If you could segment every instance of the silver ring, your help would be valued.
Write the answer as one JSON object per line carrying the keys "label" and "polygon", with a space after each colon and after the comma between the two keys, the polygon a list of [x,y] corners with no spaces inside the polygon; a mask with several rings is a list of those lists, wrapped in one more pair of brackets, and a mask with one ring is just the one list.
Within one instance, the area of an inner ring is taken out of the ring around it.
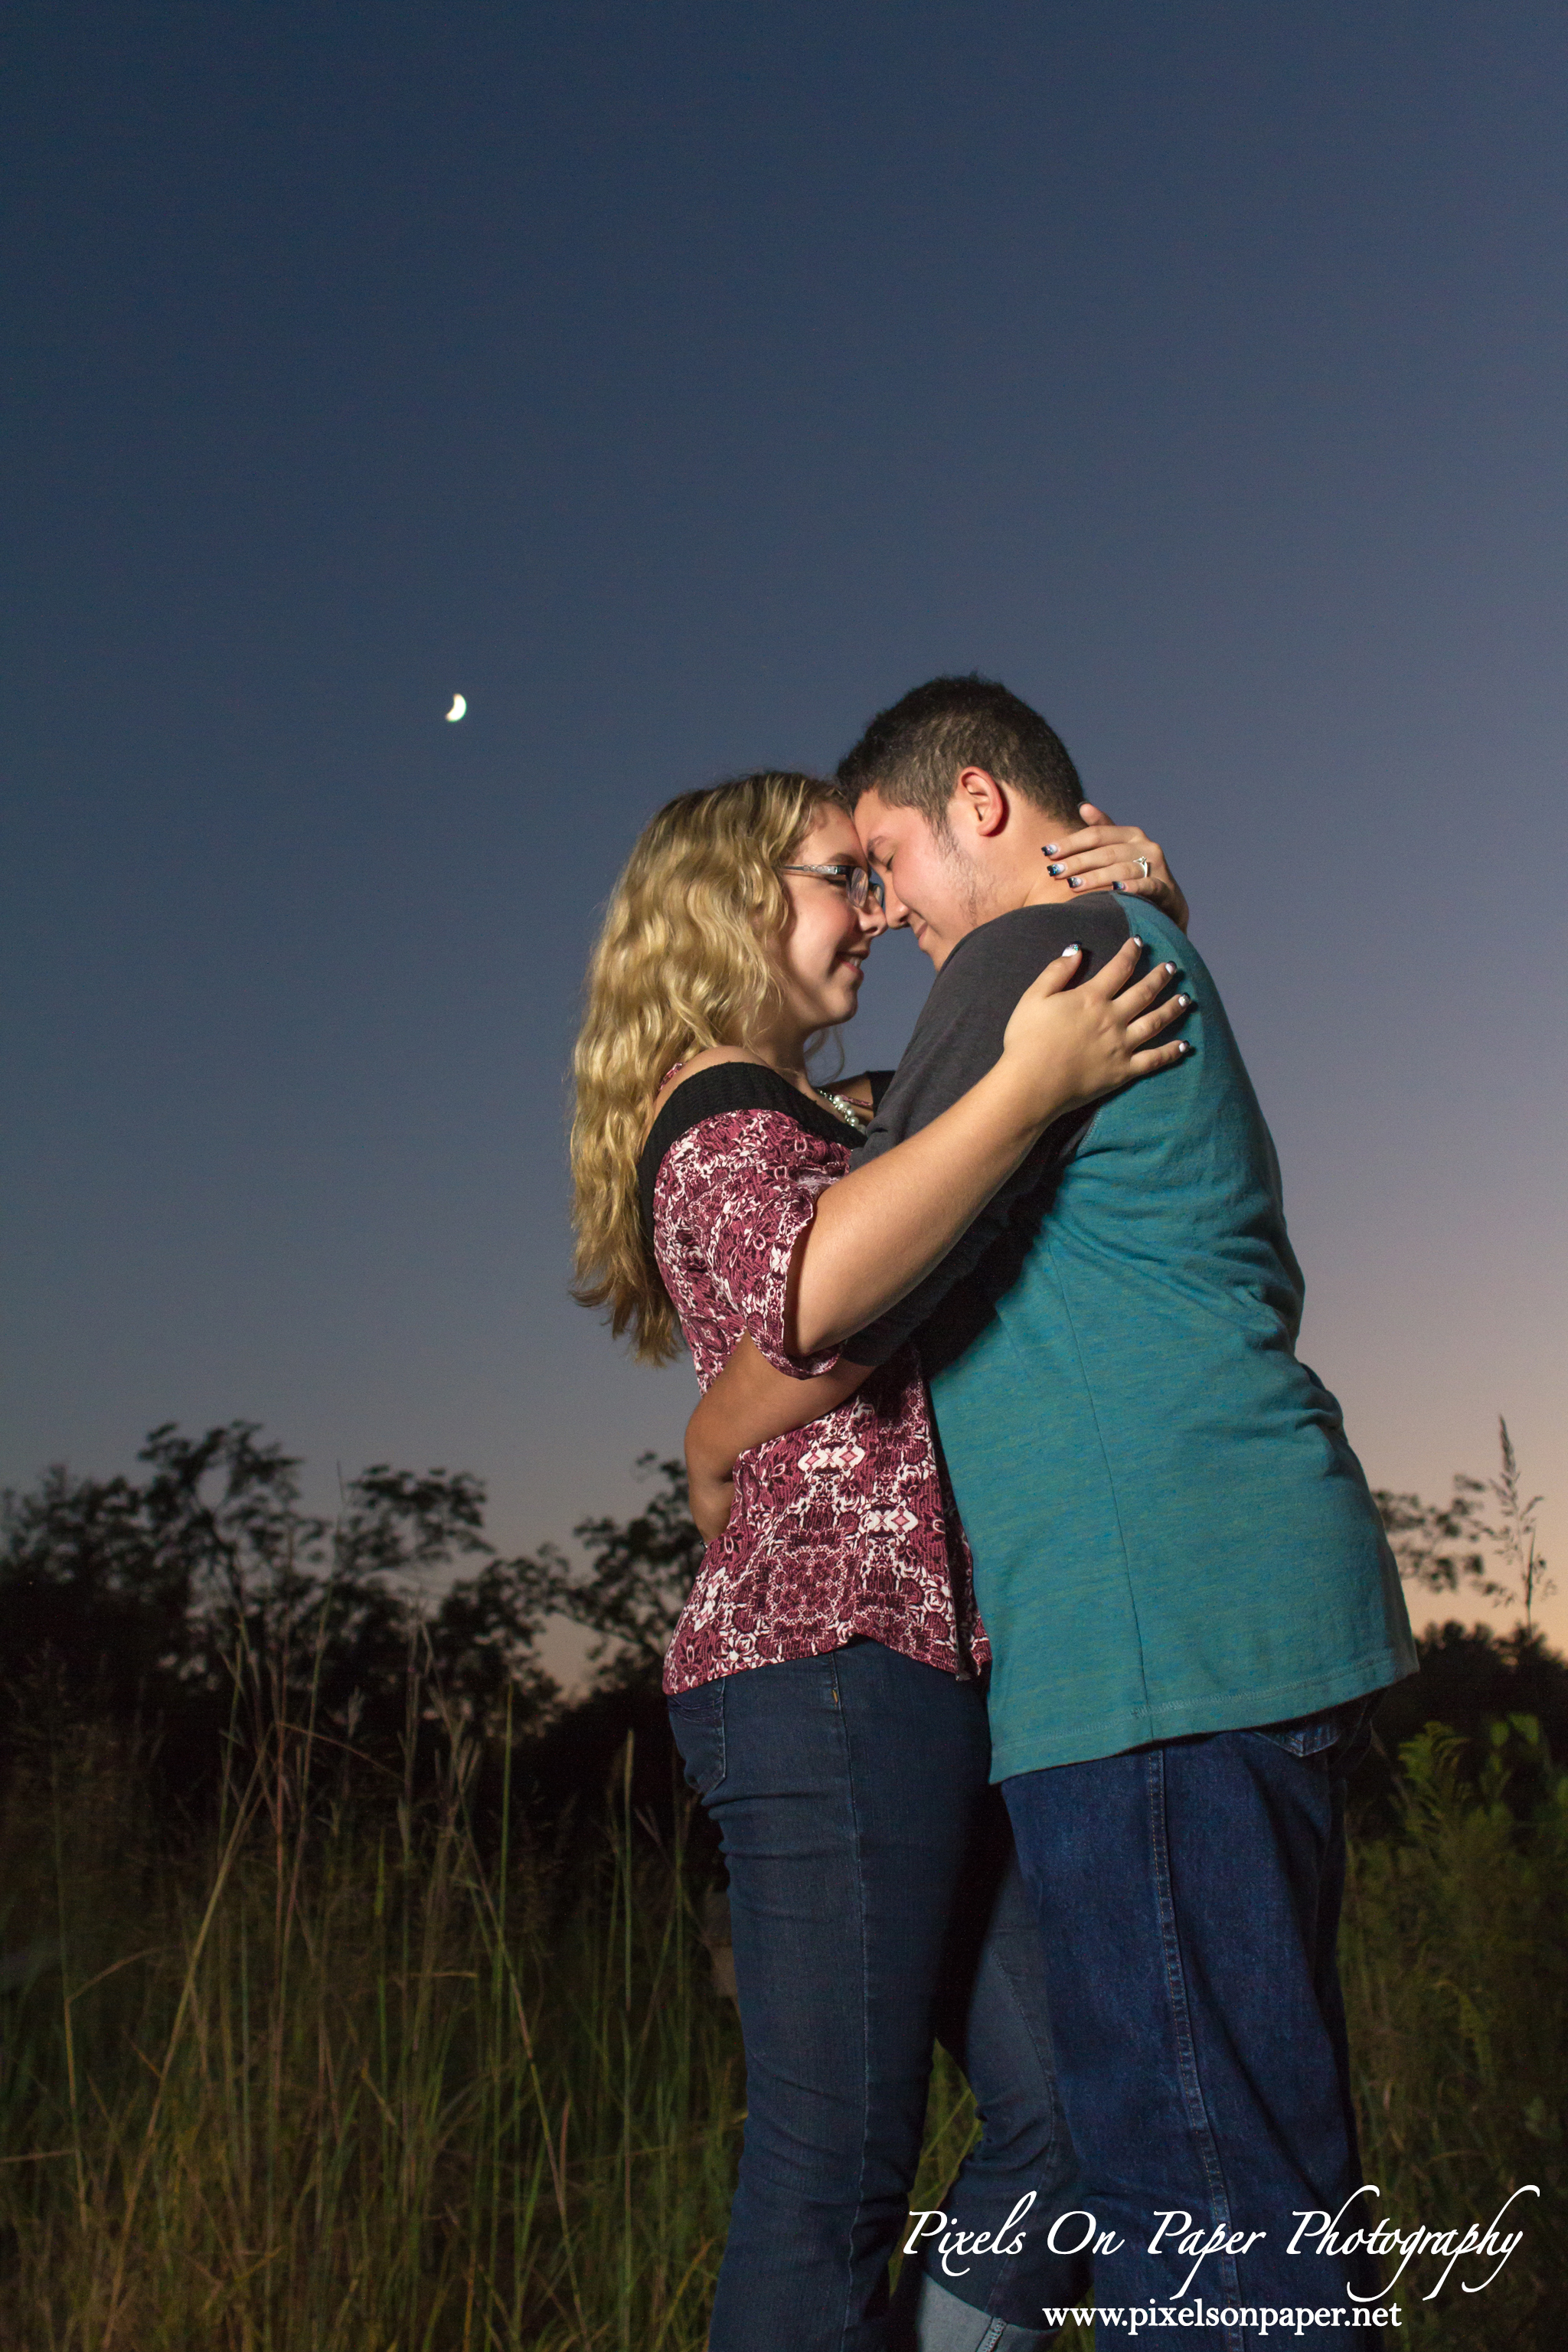
{"label": "silver ring", "polygon": [[1142,877],[1145,880],[1151,879],[1151,867],[1149,859],[1145,856],[1140,856],[1137,861]]}

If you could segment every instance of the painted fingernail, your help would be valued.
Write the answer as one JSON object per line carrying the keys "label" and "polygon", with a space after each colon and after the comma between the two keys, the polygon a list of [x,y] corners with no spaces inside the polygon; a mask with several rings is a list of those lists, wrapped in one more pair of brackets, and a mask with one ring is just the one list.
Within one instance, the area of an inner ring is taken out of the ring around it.
{"label": "painted fingernail", "polygon": [[1068,877],[1070,888],[1076,889],[1082,887],[1082,877]]}
{"label": "painted fingernail", "polygon": [[1044,845],[1043,854],[1048,857],[1058,856],[1058,845],[1051,842]]}
{"label": "painted fingernail", "polygon": [[1060,862],[1048,864],[1047,872],[1054,877],[1059,877],[1061,870]]}
{"label": "painted fingernail", "polygon": [[1183,993],[1176,996],[1175,1003],[1178,1007],[1184,1009],[1190,1006],[1192,1000],[1187,994]]}
{"label": "painted fingernail", "polygon": [[1185,1040],[1177,1042],[1177,1049],[1180,1055],[1184,1056],[1188,1055],[1192,1049],[1189,1044]]}
{"label": "painted fingernail", "polygon": [[1082,951],[1079,943],[1073,942],[1068,945],[1061,951],[1064,958],[1068,956],[1077,955]]}
{"label": "painted fingernail", "polygon": [[1131,944],[1139,949],[1142,950],[1144,944],[1143,940],[1139,936],[1133,935],[1131,940]]}
{"label": "painted fingernail", "polygon": [[1163,968],[1168,975],[1174,976],[1176,968],[1173,963],[1166,962]]}
{"label": "painted fingernail", "polygon": [[1111,886],[1112,893],[1121,894],[1125,893],[1127,886],[1120,881],[1114,881]]}

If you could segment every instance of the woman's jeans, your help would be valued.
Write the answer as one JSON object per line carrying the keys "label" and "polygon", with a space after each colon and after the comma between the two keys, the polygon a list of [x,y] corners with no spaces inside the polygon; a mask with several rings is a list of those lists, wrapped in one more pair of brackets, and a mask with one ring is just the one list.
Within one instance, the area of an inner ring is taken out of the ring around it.
{"label": "woman's jeans", "polygon": [[[1169,2310],[1193,2352],[1245,2352],[1276,2340],[1263,2311],[1321,2314],[1289,2333],[1291,2347],[1346,2342],[1357,2294],[1376,2295],[1365,2262],[1319,2255],[1309,2233],[1289,2252],[1301,2213],[1335,2214],[1362,2181],[1335,1949],[1344,1873],[1343,1783],[1367,1746],[1365,1701],[1300,1723],[1186,1738],[1015,1777],[1003,1786],[1041,1926],[1061,2095],[1081,2168],[1074,2199],[1118,2244],[1095,2261],[1095,2299],[1100,2306]],[[1129,2341],[1120,2327],[1102,2321],[1097,2341],[1107,2347]],[[1381,2342],[1376,2326],[1357,2328],[1356,2345]],[[1341,2225],[1348,2233],[1369,2208],[1362,2204]],[[1194,2246],[1215,2247],[1194,2265]]]}
{"label": "woman's jeans", "polygon": [[[689,1778],[722,1834],[746,2064],[748,2111],[739,2179],[710,2333],[710,2352],[874,2352],[900,2344],[962,2343],[964,2352],[1025,2352],[1046,2342],[1040,2307],[1082,2295],[1083,2268],[1046,2250],[1044,2234],[1060,2208],[1080,2202],[1053,2079],[1040,1947],[997,1792],[988,1789],[989,1743],[981,1689],[860,1638],[826,1655],[763,1665],[676,1696],[668,1711]],[[902,2232],[920,2153],[934,2038],[949,2047],[971,2082],[984,2121],[984,2136],[941,2200],[946,2229],[930,2225],[889,2315],[886,2267]],[[951,2233],[961,2229],[1016,2251],[960,2252]]]}

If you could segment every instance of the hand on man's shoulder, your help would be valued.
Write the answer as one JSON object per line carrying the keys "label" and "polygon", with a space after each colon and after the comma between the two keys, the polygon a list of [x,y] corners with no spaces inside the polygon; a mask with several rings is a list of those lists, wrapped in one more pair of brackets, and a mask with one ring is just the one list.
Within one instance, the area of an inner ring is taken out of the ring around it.
{"label": "hand on man's shoulder", "polygon": [[952,975],[964,993],[1006,983],[1018,994],[1045,965],[1071,944],[1084,949],[1083,977],[1121,949],[1133,929],[1129,909],[1121,899],[1104,893],[1079,901],[1036,902],[1004,912],[979,925],[956,944],[935,984]]}

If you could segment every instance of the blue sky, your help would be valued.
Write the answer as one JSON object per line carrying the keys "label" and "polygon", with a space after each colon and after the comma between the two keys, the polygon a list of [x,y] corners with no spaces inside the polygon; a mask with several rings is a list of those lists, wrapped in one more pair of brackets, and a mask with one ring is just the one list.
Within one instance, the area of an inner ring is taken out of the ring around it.
{"label": "blue sky", "polygon": [[[469,1466],[490,1481],[496,1534],[519,1547],[633,1499],[632,1456],[677,1441],[691,1375],[636,1370],[566,1294],[563,1076],[595,914],[643,819],[671,792],[758,764],[830,765],[877,707],[937,668],[999,674],[1052,717],[1096,794],[1167,845],[1275,1128],[1310,1297],[1304,1351],[1338,1391],[1373,1481],[1443,1493],[1453,1468],[1486,1469],[1505,1412],[1563,1559],[1568,1526],[1562,896],[1565,857],[1568,18],[1532,5],[776,6],[37,5],[18,10],[8,130],[10,314],[26,344],[7,387],[10,673],[4,690],[6,1272],[3,1475],[121,1467],[153,1423],[252,1416],[308,1457],[320,1491],[368,1460]],[[922,995],[926,967],[899,940],[874,961],[852,1059],[893,1058]]]}

